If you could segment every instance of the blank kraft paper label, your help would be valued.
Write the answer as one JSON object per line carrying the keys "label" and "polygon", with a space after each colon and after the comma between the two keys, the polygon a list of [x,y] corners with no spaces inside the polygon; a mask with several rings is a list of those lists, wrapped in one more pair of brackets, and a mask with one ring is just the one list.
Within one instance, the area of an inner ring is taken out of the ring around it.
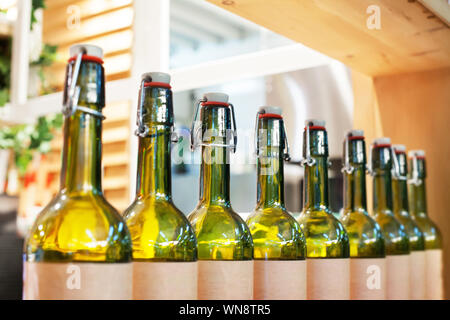
{"label": "blank kraft paper label", "polygon": [[443,270],[442,257],[442,249],[436,249],[432,250],[425,250],[426,258],[426,299],[435,300],[439,300],[443,299],[443,281],[442,274]]}
{"label": "blank kraft paper label", "polygon": [[425,251],[411,251],[410,258],[410,299],[415,300],[425,300],[426,282],[426,274],[425,270],[426,264],[426,255]]}
{"label": "blank kraft paper label", "polygon": [[390,255],[386,256],[387,276],[387,287],[386,298],[389,300],[406,300],[410,299],[410,254],[406,255]]}
{"label": "blank kraft paper label", "polygon": [[306,260],[282,261],[264,261],[254,260],[254,300],[306,300]]}
{"label": "blank kraft paper label", "polygon": [[249,300],[253,299],[253,261],[198,261],[198,299],[207,300]]}
{"label": "blank kraft paper label", "polygon": [[197,299],[197,262],[133,262],[133,299],[142,300],[193,300]]}
{"label": "blank kraft paper label", "polygon": [[350,285],[349,281],[350,269],[350,259],[307,259],[307,299],[312,300],[348,300],[350,297]]}
{"label": "blank kraft paper label", "polygon": [[24,279],[23,298],[27,300],[89,300],[93,299],[106,300],[127,300],[132,298],[132,263],[58,263],[36,262],[24,262]]}

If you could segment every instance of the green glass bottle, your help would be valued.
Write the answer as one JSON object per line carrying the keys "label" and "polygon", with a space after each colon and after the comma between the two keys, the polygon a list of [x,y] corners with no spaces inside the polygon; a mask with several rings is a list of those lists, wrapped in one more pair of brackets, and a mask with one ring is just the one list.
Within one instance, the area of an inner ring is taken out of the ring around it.
{"label": "green glass bottle", "polygon": [[410,173],[408,183],[408,189],[410,204],[410,212],[412,217],[424,234],[426,259],[425,260],[425,298],[428,299],[438,300],[443,299],[443,267],[442,236],[437,226],[428,216],[426,196],[426,187],[425,183],[426,177],[426,165],[425,152],[422,150],[413,150],[409,152],[410,164]]}
{"label": "green glass bottle", "polygon": [[202,160],[200,178],[200,199],[197,206],[188,218],[194,228],[198,243],[198,278],[198,299],[253,299],[253,245],[250,232],[244,221],[240,217],[231,207],[230,198],[230,149],[235,149],[237,141],[233,106],[228,103],[228,95],[220,93],[207,93],[197,106],[191,131],[192,139],[192,150],[201,145]]}
{"label": "green glass bottle", "polygon": [[307,245],[307,299],[349,299],[350,295],[349,274],[350,270],[349,247],[349,241],[348,236],[341,222],[333,216],[329,207],[328,188],[328,145],[327,134],[324,121],[307,119],[303,136],[304,191],[304,208],[298,219],[306,239]]}
{"label": "green glass bottle", "polygon": [[284,300],[288,299],[295,300],[306,299],[306,241],[298,223],[286,209],[284,198],[284,166],[283,161],[289,157],[286,133],[280,107],[261,107],[257,113],[256,126],[257,185],[257,204],[253,213],[248,217],[246,222],[252,235],[254,248],[254,299],[258,300],[263,299],[271,300],[278,299]]}
{"label": "green glass bottle", "polygon": [[393,210],[396,218],[404,227],[409,238],[410,248],[410,299],[417,300],[423,300],[425,297],[425,242],[423,234],[417,224],[410,215],[409,211],[407,181],[408,170],[407,166],[406,147],[403,145],[392,145],[393,163],[392,178],[393,202]]}
{"label": "green glass bottle", "polygon": [[104,96],[104,69],[102,65],[102,51],[99,47],[88,45],[75,45],[70,48],[71,57],[67,66],[64,96],[64,143],[62,156],[61,185],[59,193],[40,213],[25,243],[24,292],[24,299],[130,299],[132,294],[132,254],[130,234],[121,216],[104,198],[101,183],[101,155],[102,109],[105,103]]}
{"label": "green glass bottle", "polygon": [[136,132],[139,140],[136,196],[134,202],[124,211],[124,216],[131,235],[133,247],[133,299],[197,299],[197,245],[194,231],[184,214],[172,203],[171,176],[171,146],[174,120],[172,94],[169,75],[164,73],[151,72],[142,75],[138,108],[138,128]]}
{"label": "green glass bottle", "polygon": [[395,217],[393,211],[392,186],[392,179],[391,175],[392,165],[392,156],[390,138],[379,138],[375,139],[371,147],[371,167],[370,171],[373,177],[373,209],[372,216],[380,226],[384,234],[386,250],[387,288],[386,295],[387,299],[409,299],[410,294],[409,283],[409,262],[410,252],[408,236],[404,227]]}
{"label": "green glass bottle", "polygon": [[344,165],[342,170],[344,178],[344,204],[340,219],[346,230],[349,238],[350,248],[350,275],[351,279],[350,292],[351,299],[358,300],[386,299],[386,272],[385,249],[384,238],[380,227],[369,215],[367,210],[366,187],[366,156],[364,134],[363,130],[350,130],[345,138],[344,145]]}

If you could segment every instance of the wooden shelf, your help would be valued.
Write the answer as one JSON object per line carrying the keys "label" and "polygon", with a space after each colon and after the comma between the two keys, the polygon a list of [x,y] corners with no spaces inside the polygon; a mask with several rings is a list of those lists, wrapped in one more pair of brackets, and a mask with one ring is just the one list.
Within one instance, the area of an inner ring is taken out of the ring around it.
{"label": "wooden shelf", "polygon": [[[343,1],[321,0],[312,1],[288,0],[236,0],[232,1],[208,0],[208,1],[271,30],[328,55],[344,63],[353,69],[372,76],[428,70],[450,67],[450,28],[440,19],[419,2],[403,0],[347,0]],[[370,14],[366,13],[367,8],[373,4],[380,8],[381,29],[369,29],[366,22]],[[448,2],[445,0],[435,0],[434,2]]]}

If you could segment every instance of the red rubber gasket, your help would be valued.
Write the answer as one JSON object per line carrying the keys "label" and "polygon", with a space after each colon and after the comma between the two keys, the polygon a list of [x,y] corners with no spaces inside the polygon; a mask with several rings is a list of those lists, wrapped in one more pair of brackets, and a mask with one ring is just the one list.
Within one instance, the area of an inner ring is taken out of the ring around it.
{"label": "red rubber gasket", "polygon": [[259,114],[259,119],[266,118],[272,118],[279,119],[283,119],[281,115],[270,113],[265,113],[263,114]]}
{"label": "red rubber gasket", "polygon": [[[83,55],[82,56],[82,61],[87,61],[94,62],[102,64],[104,63],[102,59],[98,57],[94,56],[86,55],[87,54]],[[69,63],[76,60],[76,56],[74,56],[70,58],[68,60]]]}
{"label": "red rubber gasket", "polygon": [[144,87],[162,87],[164,88],[171,89],[171,88],[170,84],[162,82],[144,82]]}

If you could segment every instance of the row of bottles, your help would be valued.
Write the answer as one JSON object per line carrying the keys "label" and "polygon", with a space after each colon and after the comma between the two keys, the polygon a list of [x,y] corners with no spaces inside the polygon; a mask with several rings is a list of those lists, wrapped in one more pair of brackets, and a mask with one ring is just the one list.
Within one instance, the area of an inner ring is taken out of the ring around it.
{"label": "row of bottles", "polygon": [[101,185],[101,135],[104,101],[104,74],[101,48],[89,45],[75,45],[70,50],[71,57],[67,67],[64,97],[64,142],[60,191],[39,215],[25,244],[24,263],[24,299],[355,299],[409,299],[439,298],[441,253],[439,233],[426,214],[424,156],[418,152],[412,153],[410,178],[407,182],[407,161],[403,147],[392,147],[386,138],[376,140],[371,148],[370,172],[374,185],[374,211],[368,215],[366,203],[366,156],[363,132],[353,130],[347,135],[344,144],[344,209],[338,219],[330,212],[328,201],[328,146],[325,122],[316,120],[308,120],[303,133],[304,209],[296,221],[285,208],[283,162],[289,159],[289,151],[281,109],[274,107],[262,107],[257,114],[256,124],[257,186],[257,207],[245,222],[232,208],[230,201],[230,153],[235,151],[237,142],[234,108],[224,93],[207,93],[197,104],[191,134],[191,149],[201,148],[200,193],[198,205],[187,217],[173,204],[171,190],[171,144],[178,138],[173,134],[174,116],[169,74],[155,72],[143,74],[139,94],[136,135],[139,141],[136,198],[122,216],[104,198]]}

